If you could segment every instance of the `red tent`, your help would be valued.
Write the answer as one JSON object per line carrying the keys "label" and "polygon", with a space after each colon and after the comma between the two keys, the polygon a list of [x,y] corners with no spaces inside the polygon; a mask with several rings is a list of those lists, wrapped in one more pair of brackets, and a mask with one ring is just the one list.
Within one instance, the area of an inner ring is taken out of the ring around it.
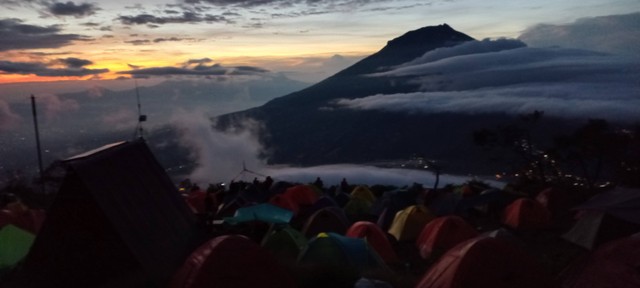
{"label": "red tent", "polygon": [[474,228],[464,221],[460,216],[445,216],[436,218],[427,224],[423,229],[416,243],[417,247],[419,248],[421,257],[426,259],[435,254],[438,256],[445,252],[459,243],[463,241],[477,236],[478,232]]}
{"label": "red tent", "polygon": [[275,194],[269,201],[269,203],[282,208],[287,209],[291,211],[296,215],[298,214],[299,210],[299,205],[288,197],[286,197],[282,194]]}
{"label": "red tent", "polygon": [[205,191],[201,190],[197,190],[193,191],[189,192],[191,193],[186,194],[185,199],[187,202],[189,206],[194,208],[196,213],[206,213],[205,204],[205,198],[207,197],[207,193]]}
{"label": "red tent", "polygon": [[319,197],[318,193],[313,188],[308,185],[298,185],[291,187],[287,188],[283,194],[287,198],[291,199],[295,203],[299,205],[312,205]]}
{"label": "red tent", "polygon": [[502,221],[505,225],[515,229],[536,230],[546,228],[551,224],[551,213],[539,203],[533,200],[525,198],[519,198],[505,208]]}
{"label": "red tent", "polygon": [[27,209],[21,210],[0,210],[0,228],[6,225],[11,224],[22,229],[30,232],[37,235],[45,219],[45,214],[44,210],[36,209]]}
{"label": "red tent", "polygon": [[347,237],[356,238],[364,238],[382,258],[387,264],[394,264],[399,262],[398,257],[392,247],[387,235],[382,230],[382,229],[372,222],[364,221],[360,221],[355,223],[349,228],[345,234]]}
{"label": "red tent", "polygon": [[606,287],[629,288],[635,288],[640,287],[640,272],[637,267],[640,267],[640,235],[636,234],[635,236],[628,237],[609,242],[598,248],[588,259],[581,273],[569,283],[565,282],[566,287],[587,288]]}
{"label": "red tent", "polygon": [[271,254],[247,238],[237,235],[227,235],[217,237],[203,244],[190,255],[181,268],[173,277],[170,287],[175,288],[234,287],[268,287],[279,288],[296,287],[292,277],[282,268]]}
{"label": "red tent", "polygon": [[525,288],[558,287],[554,281],[552,275],[545,270],[521,248],[507,240],[482,236],[478,236],[458,244],[442,256],[427,272],[416,287],[421,288],[455,288],[480,287],[503,288]]}

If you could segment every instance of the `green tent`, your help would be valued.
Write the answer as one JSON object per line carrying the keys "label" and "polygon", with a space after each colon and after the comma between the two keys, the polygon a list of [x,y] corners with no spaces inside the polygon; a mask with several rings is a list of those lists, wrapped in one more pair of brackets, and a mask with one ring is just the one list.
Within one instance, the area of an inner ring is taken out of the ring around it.
{"label": "green tent", "polygon": [[35,238],[35,236],[31,233],[9,224],[3,227],[0,231],[0,254],[0,270],[10,268],[26,256]]}
{"label": "green tent", "polygon": [[308,241],[302,233],[288,226],[273,232],[270,235],[266,236],[262,246],[276,256],[277,259],[284,262],[295,262],[300,253],[305,249]]}

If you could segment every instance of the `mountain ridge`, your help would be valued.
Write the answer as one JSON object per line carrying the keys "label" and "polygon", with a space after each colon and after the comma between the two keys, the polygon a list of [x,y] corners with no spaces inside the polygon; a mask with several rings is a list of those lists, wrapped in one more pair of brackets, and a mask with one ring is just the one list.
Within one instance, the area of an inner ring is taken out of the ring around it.
{"label": "mountain ridge", "polygon": [[[274,99],[259,107],[219,116],[214,120],[216,129],[225,130],[235,126],[242,126],[243,120],[250,119],[261,124],[262,130],[258,138],[265,149],[264,156],[269,164],[284,164],[304,166],[343,163],[366,163],[388,159],[407,159],[415,155],[447,163],[448,171],[459,173],[493,173],[479,148],[473,144],[473,132],[487,127],[493,128],[518,118],[504,113],[467,114],[444,112],[426,114],[373,110],[337,109],[332,102],[338,99],[353,99],[376,95],[386,95],[412,93],[420,90],[420,85],[401,76],[373,77],[368,75],[383,71],[415,59],[435,49],[458,45],[475,39],[444,24],[436,26],[430,26],[411,31],[389,41],[385,47],[355,64],[312,86]],[[545,133],[551,134],[566,128],[563,124],[554,123]],[[554,121],[546,117],[544,121]]]}

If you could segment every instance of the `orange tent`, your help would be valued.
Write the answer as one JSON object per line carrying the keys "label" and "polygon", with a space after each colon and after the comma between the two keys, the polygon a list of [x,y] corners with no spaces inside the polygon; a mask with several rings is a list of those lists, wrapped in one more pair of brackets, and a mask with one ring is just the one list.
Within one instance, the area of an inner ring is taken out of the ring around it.
{"label": "orange tent", "polygon": [[533,200],[525,198],[519,198],[504,209],[502,221],[505,225],[515,229],[535,230],[542,229],[549,227],[551,223],[551,213],[539,203]]}
{"label": "orange tent", "polygon": [[364,238],[382,258],[387,264],[394,264],[399,262],[398,256],[393,249],[386,234],[374,223],[366,221],[360,221],[355,223],[349,228],[345,234],[347,237],[356,238]]}
{"label": "orange tent", "polygon": [[435,254],[438,256],[463,241],[477,236],[478,232],[471,226],[458,216],[445,216],[434,219],[425,226],[417,240],[416,244],[419,248],[421,257],[426,259]]}
{"label": "orange tent", "polygon": [[396,213],[395,217],[388,232],[392,235],[399,241],[415,241],[426,224],[434,218],[434,216],[424,205],[412,205]]}
{"label": "orange tent", "polygon": [[234,235],[226,235],[217,237],[203,244],[190,255],[181,268],[174,276],[171,282],[170,288],[237,287],[266,287],[279,288],[296,287],[293,279],[271,254],[244,236]]}
{"label": "orange tent", "polygon": [[476,287],[509,288],[517,287],[522,288],[560,287],[554,281],[553,276],[521,248],[507,240],[482,236],[478,236],[458,244],[442,256],[427,272],[420,281],[416,288],[459,288]]}

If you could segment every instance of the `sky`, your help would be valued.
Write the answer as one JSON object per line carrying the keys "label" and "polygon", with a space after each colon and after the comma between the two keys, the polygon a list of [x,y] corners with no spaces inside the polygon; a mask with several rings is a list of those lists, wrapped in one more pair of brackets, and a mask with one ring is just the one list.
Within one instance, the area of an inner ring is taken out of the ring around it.
{"label": "sky", "polygon": [[382,48],[387,41],[421,27],[447,23],[455,29],[478,39],[507,37],[516,38],[537,25],[563,25],[583,18],[635,12],[640,11],[640,2],[636,0],[573,0],[557,1],[545,0],[515,1],[435,0],[431,1],[399,0],[386,1],[372,0],[177,0],[140,1],[136,0],[86,1],[16,0],[0,0],[0,83],[73,80],[98,80],[151,77],[174,75],[201,77],[220,75],[248,75],[264,73],[282,73],[290,78],[312,83],[323,79]]}

